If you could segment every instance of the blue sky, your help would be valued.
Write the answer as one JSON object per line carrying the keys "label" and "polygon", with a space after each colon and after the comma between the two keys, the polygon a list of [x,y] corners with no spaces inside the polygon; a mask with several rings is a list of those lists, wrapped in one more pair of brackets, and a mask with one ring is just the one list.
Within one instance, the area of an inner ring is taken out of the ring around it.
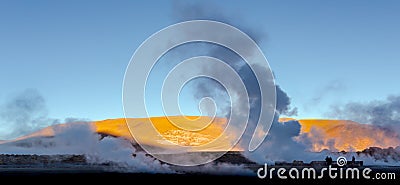
{"label": "blue sky", "polygon": [[[0,104],[16,94],[28,88],[37,89],[45,98],[50,117],[61,119],[69,117],[84,118],[95,120],[123,117],[121,90],[125,69],[135,49],[149,36],[163,28],[177,22],[173,17],[173,12],[183,10],[175,9],[172,1],[43,1],[9,1],[1,0],[0,5]],[[379,99],[385,99],[387,95],[400,94],[400,86],[396,85],[400,75],[398,71],[400,67],[400,1],[300,1],[257,1],[250,3],[242,1],[219,1],[215,3],[201,1],[197,3],[220,7],[222,11],[232,14],[254,29],[262,29],[267,35],[260,46],[265,54],[276,77],[276,81],[288,94],[292,99],[293,105],[299,108],[299,118],[322,117],[330,110],[329,106],[344,104],[351,101],[369,101]],[[192,105],[193,101],[188,99],[186,107],[198,107]],[[153,111],[156,116],[158,111]]]}

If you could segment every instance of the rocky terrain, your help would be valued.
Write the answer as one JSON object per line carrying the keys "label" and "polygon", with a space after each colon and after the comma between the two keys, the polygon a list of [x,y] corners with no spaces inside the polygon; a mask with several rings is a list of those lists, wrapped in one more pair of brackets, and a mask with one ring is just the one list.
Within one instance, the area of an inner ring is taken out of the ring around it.
{"label": "rocky terrain", "polygon": [[83,155],[19,155],[1,154],[0,157],[0,165],[39,165],[58,164],[86,164],[86,157]]}

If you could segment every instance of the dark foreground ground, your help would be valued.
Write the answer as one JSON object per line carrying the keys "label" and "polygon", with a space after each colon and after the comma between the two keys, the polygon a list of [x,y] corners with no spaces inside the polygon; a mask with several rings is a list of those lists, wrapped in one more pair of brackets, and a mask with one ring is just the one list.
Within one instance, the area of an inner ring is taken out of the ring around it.
{"label": "dark foreground ground", "polygon": [[257,184],[341,184],[396,184],[400,184],[400,167],[373,167],[374,172],[392,172],[396,173],[396,179],[376,180],[378,179],[349,179],[331,179],[327,178],[314,180],[315,179],[296,179],[298,180],[289,179],[283,180],[276,177],[276,176],[272,179],[260,179],[256,176],[238,176],[222,175],[194,174],[161,174],[139,173],[125,173],[105,171],[95,166],[74,168],[71,165],[70,167],[58,168],[28,167],[20,167],[16,168],[8,167],[0,167],[0,176],[1,182],[5,182],[9,180],[14,183],[23,182],[31,184],[41,183],[42,184],[57,184],[61,183],[76,184],[80,184],[84,181],[88,181],[92,184],[115,184],[125,183],[134,184],[152,184],[156,183],[169,184],[184,184],[188,185],[195,184],[202,184],[206,185],[215,184],[229,185],[234,184],[242,184],[246,185]]}
{"label": "dark foreground ground", "polygon": [[[112,185],[121,183],[146,185],[147,184],[174,184],[172,185],[183,184],[187,185],[198,184],[208,185],[215,184],[227,185],[240,184],[248,185],[257,184],[371,184],[400,184],[400,167],[376,166],[369,166],[359,167],[360,171],[367,167],[372,169],[371,179],[342,179],[338,178],[334,179],[329,178],[317,179],[279,179],[275,173],[272,178],[261,179],[257,177],[257,170],[262,166],[249,161],[238,153],[230,152],[217,160],[218,163],[243,164],[249,169],[254,172],[252,176],[216,175],[193,173],[183,173],[185,171],[180,168],[171,166],[175,171],[182,171],[182,174],[166,174],[144,173],[128,173],[115,170],[112,164],[91,165],[87,163],[85,157],[80,155],[58,155],[48,156],[44,155],[40,156],[36,155],[0,155],[0,184],[10,184],[4,182],[12,182],[11,184],[17,184],[21,182],[32,184],[66,184],[83,184],[83,181],[88,181],[90,185],[104,184],[108,184]],[[391,173],[395,174],[394,178],[382,180],[374,178],[376,173]],[[270,166],[277,169],[284,166]],[[300,170],[305,167],[295,167]],[[289,166],[288,169],[293,166]]]}

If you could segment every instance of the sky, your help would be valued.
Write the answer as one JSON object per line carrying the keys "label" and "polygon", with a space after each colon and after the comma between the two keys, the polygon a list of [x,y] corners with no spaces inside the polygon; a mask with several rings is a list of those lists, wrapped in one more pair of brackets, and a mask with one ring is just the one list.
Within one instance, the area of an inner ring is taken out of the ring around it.
{"label": "sky", "polygon": [[[27,89],[33,89],[42,95],[46,105],[47,117],[56,119],[79,118],[98,120],[123,117],[122,98],[122,86],[125,70],[135,49],[152,34],[167,26],[179,22],[173,17],[174,12],[181,11],[174,6],[175,1],[60,1],[41,0],[35,1],[24,1],[0,0],[0,106]],[[255,29],[259,29],[267,35],[259,44],[276,76],[276,81],[292,100],[292,106],[298,107],[298,118],[328,118],[325,113],[330,112],[331,106],[344,104],[350,102],[366,102],[385,99],[389,95],[400,95],[400,86],[396,85],[400,75],[398,71],[400,67],[400,1],[389,0],[383,1],[343,1],[314,1],[310,0],[298,1],[255,1],[250,3],[243,1],[205,1],[191,2],[206,6],[217,7],[239,21]],[[188,96],[184,96],[183,107],[187,108],[184,112],[188,114],[196,114],[197,103]],[[149,116],[157,116],[163,113],[155,108]]]}

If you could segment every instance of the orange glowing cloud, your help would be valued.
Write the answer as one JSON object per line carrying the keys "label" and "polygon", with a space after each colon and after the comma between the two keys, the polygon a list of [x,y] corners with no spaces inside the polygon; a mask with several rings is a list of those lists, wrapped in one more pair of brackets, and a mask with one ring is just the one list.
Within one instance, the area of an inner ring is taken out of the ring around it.
{"label": "orange glowing cloud", "polygon": [[[199,146],[208,143],[221,135],[226,125],[226,119],[222,118],[218,118],[212,119],[208,117],[186,116],[187,119],[191,120],[190,125],[186,125],[192,130],[196,130],[198,128],[205,128],[198,131],[189,131],[176,126],[173,124],[181,124],[185,121],[185,117],[179,116],[173,116],[169,117],[135,118],[129,119],[130,128],[136,128],[141,127],[143,130],[144,126],[152,124],[164,138],[173,143],[183,146]],[[99,133],[125,138],[132,141],[134,140],[129,130],[125,119],[113,119],[101,121],[93,122],[94,127],[96,132]],[[155,145],[159,145],[158,143],[154,143],[155,138],[148,138],[147,140],[148,144]],[[221,143],[221,147],[225,147],[229,143]]]}
{"label": "orange glowing cloud", "polygon": [[[173,116],[169,117],[133,118],[130,118],[128,122],[124,118],[90,122],[84,123],[69,123],[52,126],[43,129],[26,136],[21,137],[14,140],[22,140],[35,137],[50,137],[55,135],[57,131],[63,130],[72,124],[90,124],[90,128],[95,132],[100,134],[123,138],[135,143],[134,138],[130,132],[128,125],[132,129],[139,129],[144,130],[142,136],[140,136],[144,142],[143,144],[159,147],[165,147],[162,138],[163,138],[172,143],[182,146],[198,146],[210,143],[210,142],[215,140],[223,133],[227,123],[226,118],[215,118],[195,116]],[[229,138],[218,140],[221,142],[213,142],[208,149],[212,151],[226,151],[230,149],[232,140],[234,140]],[[145,129],[149,129],[148,125],[153,125],[160,135],[155,138],[147,135]],[[185,124],[185,129],[182,129],[183,124]],[[231,150],[239,150],[238,148],[234,148]]]}
{"label": "orange glowing cloud", "polygon": [[[306,138],[310,140],[312,145],[311,151],[320,151],[324,149],[327,149],[335,151],[361,151],[369,147],[380,147],[382,148],[395,147],[400,145],[400,141],[397,133],[391,130],[373,125],[367,124],[361,124],[356,122],[345,120],[333,120],[311,119],[301,119],[303,120],[298,120],[301,126],[301,131],[302,137],[296,138],[299,140]],[[289,119],[279,119],[283,122]]]}
{"label": "orange glowing cloud", "polygon": [[[379,147],[384,148],[400,146],[400,141],[398,133],[383,127],[367,124],[361,124],[356,122],[344,120],[301,119],[297,121],[301,124],[300,136],[294,138],[299,142],[306,142],[310,146],[309,150],[316,152],[326,149],[333,151],[361,151],[370,147]],[[174,116],[170,117],[134,118],[129,119],[128,124],[131,129],[139,128],[144,129],[143,138],[144,144],[159,147],[164,147],[163,143],[159,142],[163,138],[174,144],[185,146],[199,146],[209,143],[217,138],[223,133],[227,123],[226,118],[215,118],[190,116],[186,117],[180,116]],[[120,119],[113,119],[83,123],[79,124],[90,124],[90,128],[95,132],[100,134],[123,138],[135,143],[135,141],[129,130],[126,119],[122,118]],[[51,126],[36,132],[29,135],[18,138],[15,140],[22,140],[35,137],[49,137],[54,136],[56,132],[68,127],[72,124],[77,124],[79,123],[67,123],[54,126]],[[233,140],[229,137],[219,142],[213,143],[212,147],[207,149],[214,151],[225,151],[229,149]],[[152,124],[156,130],[160,133],[156,138],[147,137],[145,129],[150,127],[147,126]],[[190,129],[189,131],[178,127],[182,124],[187,123],[187,119],[193,120],[185,126]],[[289,118],[279,118],[280,122],[292,121],[295,119]],[[242,150],[238,145],[231,150]],[[13,142],[11,141],[1,141],[0,144],[6,142]],[[174,125],[173,122],[179,126]],[[200,130],[197,129],[205,127]]]}

